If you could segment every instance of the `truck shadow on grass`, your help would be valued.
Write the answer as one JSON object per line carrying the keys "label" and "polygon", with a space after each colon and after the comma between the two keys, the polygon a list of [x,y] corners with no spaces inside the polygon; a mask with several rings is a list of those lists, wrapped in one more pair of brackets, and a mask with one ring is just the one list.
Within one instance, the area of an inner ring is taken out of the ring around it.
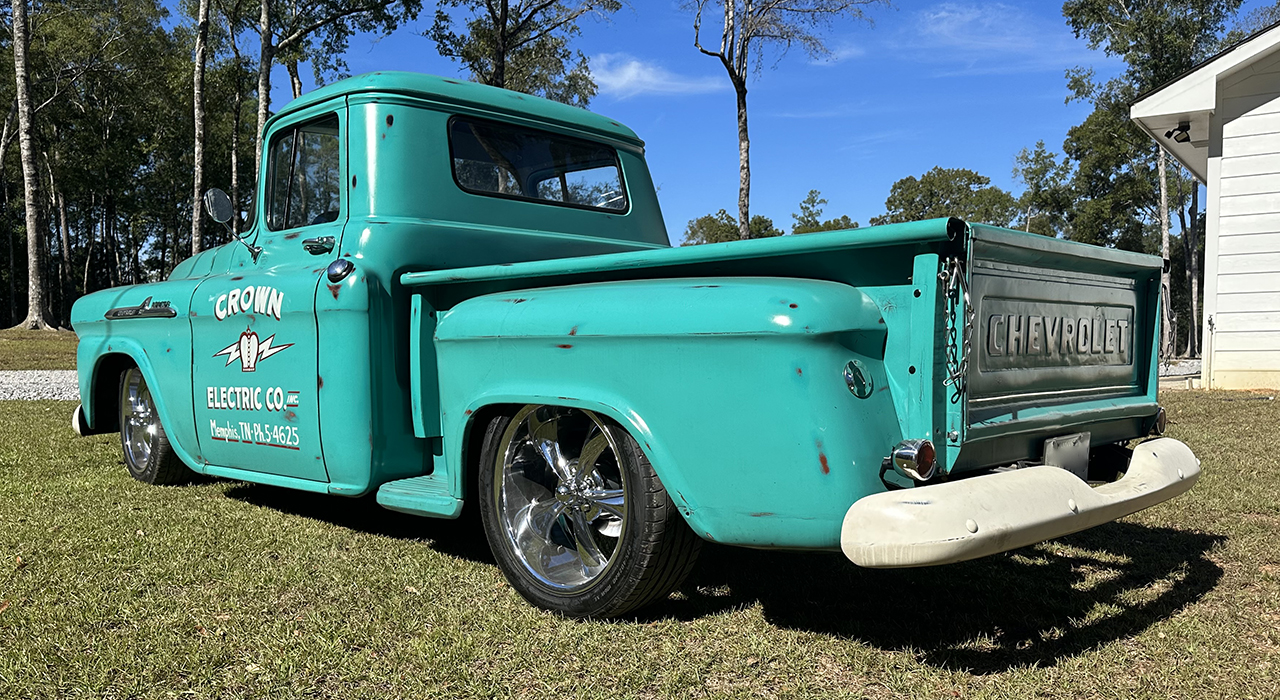
{"label": "truck shadow on grass", "polygon": [[495,564],[477,517],[468,509],[456,520],[426,518],[392,511],[379,506],[373,496],[351,499],[262,485],[240,483],[230,486],[225,493],[227,497],[257,506],[268,508],[287,514],[321,521],[362,533],[400,539],[419,539],[435,550],[458,558],[491,565]]}
{"label": "truck shadow on grass", "polygon": [[[1201,599],[1218,584],[1223,572],[1208,556],[1226,540],[1226,536],[1114,522],[1046,544],[956,565],[920,569],[876,570],[858,568],[839,554],[760,551],[706,544],[698,565],[678,595],[644,609],[631,620],[641,622],[669,618],[692,620],[759,603],[766,621],[775,626],[856,640],[879,649],[913,652],[923,664],[984,675],[1024,666],[1047,666],[1114,641],[1132,637]],[[247,484],[228,487],[225,495],[244,502],[370,534],[400,539],[420,539],[437,551],[487,565],[494,564],[477,519],[466,513],[457,521],[434,520],[384,510],[371,498],[349,500],[273,487]]]}
{"label": "truck shadow on grass", "polygon": [[855,639],[877,648],[914,652],[922,664],[979,674],[996,673],[1023,666],[1047,666],[1110,642],[1131,637],[1201,599],[1218,584],[1223,572],[1207,555],[1227,537],[1126,523],[1112,523],[1047,544],[956,565],[920,569],[874,570],[857,568],[838,554],[767,552],[708,545],[697,569],[675,598],[642,612],[648,618],[671,617],[692,619],[759,602],[766,620],[776,626]]}

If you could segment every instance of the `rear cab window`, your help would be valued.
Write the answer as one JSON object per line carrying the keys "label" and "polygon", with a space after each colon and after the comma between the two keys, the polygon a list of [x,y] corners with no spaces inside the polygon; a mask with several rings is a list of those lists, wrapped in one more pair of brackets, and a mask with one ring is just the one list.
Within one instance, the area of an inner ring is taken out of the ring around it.
{"label": "rear cab window", "polygon": [[539,130],[484,120],[457,116],[449,121],[449,141],[454,180],[461,189],[468,193],[624,214],[629,206],[616,151],[609,146]]}

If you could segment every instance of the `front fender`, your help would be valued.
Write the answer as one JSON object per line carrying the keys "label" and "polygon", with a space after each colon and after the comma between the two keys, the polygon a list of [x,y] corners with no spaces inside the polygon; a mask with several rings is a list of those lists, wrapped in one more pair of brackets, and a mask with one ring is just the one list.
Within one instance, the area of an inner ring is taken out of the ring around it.
{"label": "front fender", "polygon": [[[469,300],[442,314],[435,329],[443,428],[451,464],[459,464],[472,415],[493,404],[549,403],[596,410],[626,426],[648,457],[669,493],[696,533],[715,541],[756,546],[838,549],[841,519],[854,499],[886,489],[880,478],[880,461],[901,432],[882,363],[886,331],[877,305],[857,288],[832,282],[774,278],[715,278],[613,282],[498,294]],[[851,393],[842,375],[847,363],[857,360],[875,390],[861,400]]]}
{"label": "front fender", "polygon": [[[132,364],[140,369],[150,389],[169,441],[181,459],[193,468],[204,464],[198,452],[191,398],[191,348],[189,304],[195,282],[178,281],[139,285],[104,290],[81,298],[73,307],[72,321],[79,338],[77,353],[78,382],[85,422],[96,432],[106,430],[115,420],[113,413],[117,409],[118,373]],[[148,299],[153,303],[167,302],[175,313],[165,317],[138,317],[109,320],[105,317],[110,309],[138,307]]]}

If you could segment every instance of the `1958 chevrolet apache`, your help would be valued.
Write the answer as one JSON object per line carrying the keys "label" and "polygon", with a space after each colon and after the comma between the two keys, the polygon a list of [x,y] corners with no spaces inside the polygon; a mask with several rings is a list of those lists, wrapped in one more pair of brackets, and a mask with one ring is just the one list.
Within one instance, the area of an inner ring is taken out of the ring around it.
{"label": "1958 chevrolet apache", "polygon": [[[702,540],[751,547],[841,551],[862,567],[908,567],[956,562],[1020,547],[1101,524],[1183,493],[1199,478],[1199,462],[1183,443],[1158,436],[1166,420],[1156,400],[1160,259],[949,219],[671,249],[638,136],[606,117],[518,93],[424,75],[377,72],[338,82],[293,101],[268,122],[253,221],[239,240],[185,259],[165,281],[99,291],[74,304],[81,402],[72,420],[80,434],[119,432],[129,473],[148,484],[176,484],[191,472],[349,497],[371,495],[387,509],[451,519],[472,502],[497,561],[513,587],[532,603],[573,617],[617,616],[670,593],[692,567]],[[216,221],[232,216],[226,195],[213,190],[205,201]]]}

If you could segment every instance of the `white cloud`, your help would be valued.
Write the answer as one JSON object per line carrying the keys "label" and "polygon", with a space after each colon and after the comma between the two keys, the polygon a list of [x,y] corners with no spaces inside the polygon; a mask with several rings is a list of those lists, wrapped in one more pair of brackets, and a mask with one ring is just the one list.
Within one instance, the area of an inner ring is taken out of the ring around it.
{"label": "white cloud", "polygon": [[594,56],[590,63],[592,76],[603,94],[621,98],[627,98],[644,94],[672,95],[681,94],[699,94],[720,91],[729,87],[727,77],[717,76],[685,76],[674,73],[654,63],[643,61],[625,54],[606,53]]}
{"label": "white cloud", "polygon": [[1060,71],[1076,65],[1096,63],[1107,59],[1101,53],[1089,50],[1083,41],[1076,39],[1059,15],[1036,16],[1024,7],[997,2],[944,2],[917,13],[911,28],[911,37],[899,45],[924,62],[944,64],[941,75],[973,75]]}
{"label": "white cloud", "polygon": [[844,62],[848,60],[860,57],[866,54],[865,48],[857,45],[849,44],[845,44],[832,49],[829,54],[815,58],[810,61],[810,65],[829,66]]}

